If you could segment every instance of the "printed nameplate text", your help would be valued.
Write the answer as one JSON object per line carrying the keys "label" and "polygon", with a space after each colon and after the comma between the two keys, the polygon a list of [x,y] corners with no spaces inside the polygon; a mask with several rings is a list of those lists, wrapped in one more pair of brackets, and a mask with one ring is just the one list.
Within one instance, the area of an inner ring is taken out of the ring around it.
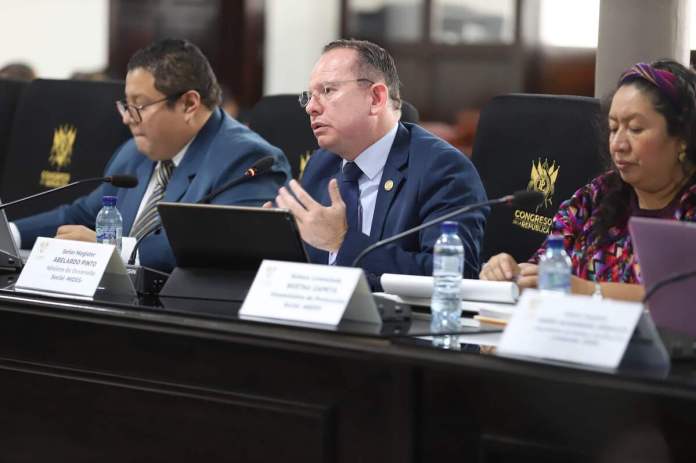
{"label": "printed nameplate text", "polygon": [[643,309],[642,304],[603,299],[586,296],[567,295],[560,293],[525,290],[505,330],[498,348],[499,354],[530,357],[576,363],[606,368],[616,368],[621,360]]}
{"label": "printed nameplate text", "polygon": [[362,269],[346,267],[264,260],[259,268],[253,283],[239,313],[243,317],[263,318],[335,326],[344,318],[372,323],[382,323],[363,273]]}
{"label": "printed nameplate text", "polygon": [[[95,243],[39,237],[36,242],[15,286],[17,290],[37,291],[89,297],[93,297],[106,271],[115,274],[124,275],[128,279],[123,262],[115,251],[115,246]],[[119,278],[118,284],[129,284],[130,280],[126,282]]]}

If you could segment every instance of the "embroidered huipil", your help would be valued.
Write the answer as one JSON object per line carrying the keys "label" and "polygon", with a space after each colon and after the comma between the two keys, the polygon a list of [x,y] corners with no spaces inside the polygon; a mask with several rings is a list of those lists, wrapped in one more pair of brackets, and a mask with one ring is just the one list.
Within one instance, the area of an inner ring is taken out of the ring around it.
{"label": "embroidered huipil", "polygon": [[[607,179],[609,175],[616,175],[608,173],[596,178],[590,183],[580,189],[569,199],[563,202],[553,220],[550,234],[559,234],[563,236],[565,249],[572,261],[572,271],[574,275],[587,280],[607,282],[640,283],[640,268],[633,252],[633,247],[627,224],[610,228],[609,234],[611,238],[598,245],[592,233],[593,226],[597,218],[598,206],[602,198],[607,193]],[[673,220],[696,221],[696,184],[692,184],[680,193],[673,203],[666,208],[666,216]],[[637,203],[633,197],[632,202],[631,215],[656,215],[638,209]],[[529,261],[536,264],[546,248],[546,240]]]}

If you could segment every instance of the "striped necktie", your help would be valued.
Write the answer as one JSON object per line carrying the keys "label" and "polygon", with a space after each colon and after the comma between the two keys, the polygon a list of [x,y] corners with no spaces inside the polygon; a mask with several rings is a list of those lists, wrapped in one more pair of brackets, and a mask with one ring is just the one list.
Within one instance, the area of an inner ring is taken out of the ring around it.
{"label": "striped necktie", "polygon": [[160,218],[157,209],[157,204],[163,199],[169,179],[175,166],[171,160],[159,161],[155,169],[156,181],[154,191],[143,208],[141,213],[135,221],[131,229],[130,236],[139,239],[155,230],[160,224]]}

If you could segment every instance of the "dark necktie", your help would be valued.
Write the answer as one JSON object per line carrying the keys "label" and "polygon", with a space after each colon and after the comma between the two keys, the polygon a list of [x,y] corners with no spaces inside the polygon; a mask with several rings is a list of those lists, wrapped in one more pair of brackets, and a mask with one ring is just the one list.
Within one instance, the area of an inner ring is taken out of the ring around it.
{"label": "dark necktie", "polygon": [[163,199],[169,179],[175,166],[171,160],[159,161],[155,169],[156,183],[154,190],[143,209],[141,213],[137,218],[131,229],[130,236],[139,239],[151,232],[160,225],[160,219],[157,210],[157,204]]}
{"label": "dark necktie", "polygon": [[342,169],[342,178],[340,184],[340,189],[341,195],[346,206],[346,215],[349,230],[362,232],[362,210],[360,202],[360,194],[358,180],[363,173],[359,167],[353,162],[347,162]]}

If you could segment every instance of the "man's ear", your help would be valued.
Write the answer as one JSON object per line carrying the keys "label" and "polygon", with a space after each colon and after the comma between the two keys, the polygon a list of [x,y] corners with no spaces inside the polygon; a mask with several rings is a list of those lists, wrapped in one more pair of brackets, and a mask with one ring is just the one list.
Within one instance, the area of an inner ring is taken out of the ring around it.
{"label": "man's ear", "polygon": [[195,114],[202,104],[200,95],[196,90],[191,90],[182,95],[181,100],[183,104],[184,110],[184,114],[188,116]]}
{"label": "man's ear", "polygon": [[389,103],[389,92],[388,87],[383,83],[379,82],[372,85],[371,90],[371,99],[372,97],[371,112],[372,114],[376,114],[378,112],[383,110]]}

